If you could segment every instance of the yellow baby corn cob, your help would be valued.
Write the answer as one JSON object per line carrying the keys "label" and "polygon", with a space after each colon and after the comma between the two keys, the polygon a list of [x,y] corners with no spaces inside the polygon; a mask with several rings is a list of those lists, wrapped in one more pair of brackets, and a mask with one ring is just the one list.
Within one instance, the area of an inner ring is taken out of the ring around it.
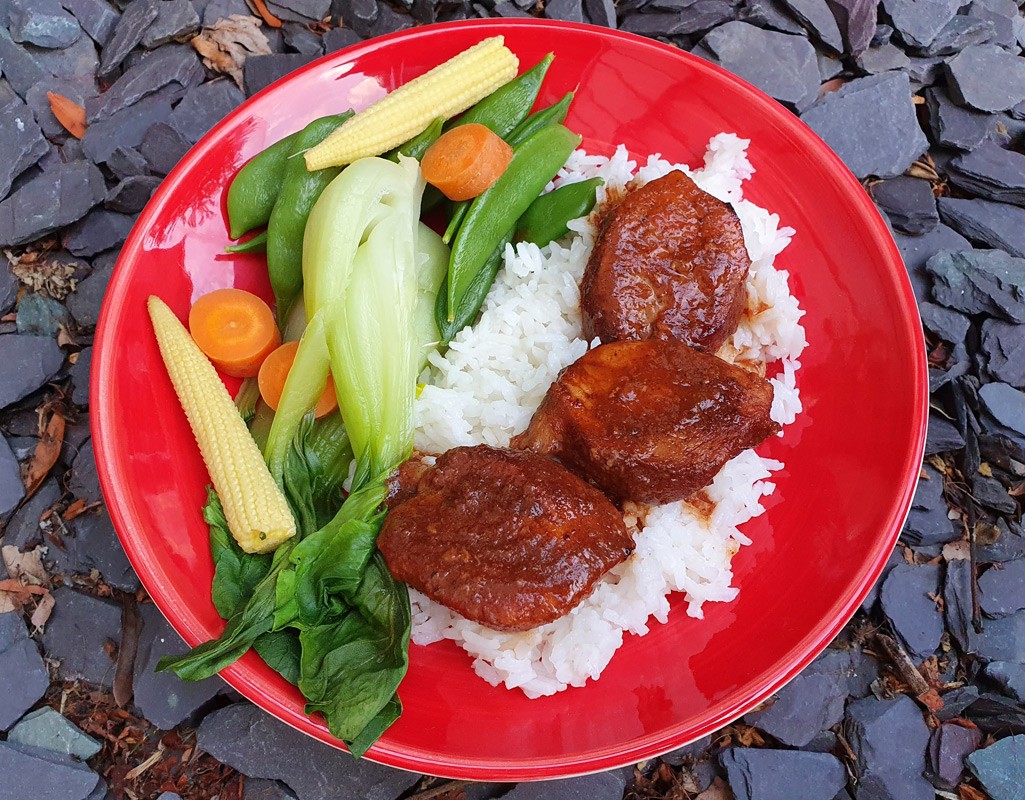
{"label": "yellow baby corn cob", "polygon": [[165,303],[152,295],[147,304],[162,357],[180,402],[186,414],[222,505],[231,533],[244,551],[254,553],[271,551],[296,533],[295,524],[287,502],[272,477],[256,444],[213,366],[195,343],[186,329]]}
{"label": "yellow baby corn cob", "polygon": [[424,74],[399,87],[379,101],[346,121],[322,142],[305,153],[308,170],[345,165],[364,157],[375,156],[394,148],[423,131],[437,117],[449,118],[467,109],[515,77],[518,70],[518,59],[504,44],[504,36],[495,36],[480,42]]}

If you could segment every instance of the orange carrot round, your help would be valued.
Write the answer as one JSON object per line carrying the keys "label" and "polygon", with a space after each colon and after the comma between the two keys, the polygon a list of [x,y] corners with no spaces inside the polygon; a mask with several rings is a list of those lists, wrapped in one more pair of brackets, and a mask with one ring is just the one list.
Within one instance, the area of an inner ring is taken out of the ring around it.
{"label": "orange carrot round", "polygon": [[201,296],[193,305],[189,314],[189,329],[194,341],[215,366],[227,374],[236,377],[256,377],[263,360],[280,344],[280,335],[271,309],[264,301],[255,295],[239,289],[220,289]]}
{"label": "orange carrot round", "polygon": [[513,156],[513,148],[483,124],[469,123],[454,128],[443,134],[425,153],[420,164],[425,180],[440,190],[452,201],[470,200],[482,193],[497,181],[507,168]]}
{"label": "orange carrot round", "polygon": [[[298,342],[286,342],[273,351],[265,360],[260,368],[258,376],[258,385],[262,399],[271,409],[276,411],[289,372],[295,359],[298,348]],[[323,392],[315,408],[315,418],[321,418],[338,407],[332,377],[329,375]]]}

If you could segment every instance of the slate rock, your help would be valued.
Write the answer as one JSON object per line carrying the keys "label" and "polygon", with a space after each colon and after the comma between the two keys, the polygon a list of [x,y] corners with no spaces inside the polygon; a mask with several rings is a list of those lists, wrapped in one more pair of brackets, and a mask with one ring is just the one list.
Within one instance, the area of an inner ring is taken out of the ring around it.
{"label": "slate rock", "polygon": [[941,223],[930,231],[920,236],[909,236],[897,231],[893,232],[894,239],[904,260],[917,300],[921,303],[931,298],[931,276],[925,271],[925,263],[936,253],[946,250],[971,250],[971,243],[950,227]]}
{"label": "slate rock", "polygon": [[5,27],[0,27],[0,73],[10,84],[16,93],[24,99],[28,91],[32,86],[48,77],[47,71],[42,67],[34,56],[23,47],[15,43]]}
{"label": "slate rock", "polygon": [[786,33],[799,34],[804,35],[804,29],[787,11],[781,0],[748,0],[741,10],[738,18],[762,28],[766,28]]}
{"label": "slate rock", "polygon": [[991,200],[1020,206],[1025,205],[1025,155],[1005,149],[991,142],[985,142],[971,152],[950,161],[948,177],[952,183],[974,195]]}
{"label": "slate rock", "polygon": [[617,19],[616,10],[613,0],[584,0],[584,7],[587,19],[592,24],[598,25],[614,29],[617,27]]}
{"label": "slate rock", "polygon": [[20,283],[8,267],[0,267],[0,315],[4,315],[10,311],[14,306],[17,300]]}
{"label": "slate rock", "polygon": [[33,705],[42,697],[49,685],[49,676],[45,665],[35,644],[28,636],[24,621],[16,612],[0,613],[0,674],[4,675],[5,689],[0,694],[0,730],[7,730]]}
{"label": "slate rock", "polygon": [[799,109],[805,108],[816,98],[819,84],[819,72],[814,48],[805,38],[758,28],[746,22],[732,21],[724,24],[705,35],[700,43],[713,54],[715,63],[753,84],[777,100]]}
{"label": "slate rock", "polygon": [[836,19],[826,0],[783,0],[784,4],[795,18],[824,45],[836,53],[842,53],[844,49],[844,41]]}
{"label": "slate rock", "polygon": [[983,313],[1016,322],[1025,322],[1025,259],[1014,258],[1003,252],[977,250],[973,251],[942,251],[928,259],[924,267],[933,278],[933,297],[939,304],[971,314]]}
{"label": "slate rock", "polygon": [[92,329],[97,323],[104,295],[112,273],[112,269],[100,269],[95,271],[77,285],[75,293],[69,296],[66,302],[69,311],[77,324],[84,329]]}
{"label": "slate rock", "polygon": [[996,478],[978,475],[972,477],[972,491],[976,500],[985,507],[1004,514],[1014,514],[1017,510],[1017,505],[1006,489]]}
{"label": "slate rock", "polygon": [[100,201],[105,193],[103,177],[97,167],[85,161],[76,161],[51,167],[27,182],[0,203],[0,246],[10,246],[31,242],[44,235],[78,220]]}
{"label": "slate rock", "polygon": [[964,727],[960,725],[947,722],[932,731],[929,744],[929,773],[934,785],[938,788],[950,791],[960,783],[964,770],[964,758],[977,749],[982,741],[981,731]]}
{"label": "slate rock", "polygon": [[322,42],[325,53],[331,53],[349,46],[360,43],[362,39],[356,32],[349,28],[333,28],[324,34],[322,38]]}
{"label": "slate rock", "polygon": [[964,717],[978,726],[982,732],[996,736],[1025,733],[1025,707],[1001,694],[989,692],[982,692],[978,699],[964,710]]}
{"label": "slate rock", "polygon": [[881,700],[871,697],[856,701],[848,706],[844,727],[845,736],[855,754],[854,769],[859,778],[856,798],[891,798],[895,800],[934,800],[933,788],[923,775],[929,730],[916,704],[905,694],[891,700]]}
{"label": "slate rock", "polygon": [[137,150],[133,148],[120,147],[114,150],[105,163],[119,181],[130,177],[145,176],[149,173],[147,162]]}
{"label": "slate rock", "polygon": [[178,655],[187,651],[187,646],[154,605],[146,605],[140,608],[143,624],[135,666],[133,686],[135,703],[145,719],[161,730],[169,730],[191,718],[226,685],[216,676],[197,682],[184,681],[172,672],[156,672],[156,665],[163,656]]}
{"label": "slate rock", "polygon": [[307,26],[294,23],[286,23],[281,29],[285,44],[293,51],[309,55],[320,56],[324,52],[322,38],[310,30]]}
{"label": "slate rock", "polygon": [[106,250],[119,246],[125,241],[135,222],[134,215],[123,214],[105,209],[95,209],[80,220],[64,230],[62,237],[62,245],[72,253],[79,256],[91,256]]}
{"label": "slate rock", "polygon": [[[55,478],[50,477],[44,482],[32,497],[21,506],[9,520],[4,532],[3,544],[12,545],[23,551],[31,549],[41,543],[42,537],[40,522],[42,515],[61,498],[62,491]],[[4,451],[0,443],[0,454]],[[4,455],[0,456],[1,462]],[[2,509],[4,503],[0,503]]]}
{"label": "slate rock", "polygon": [[161,182],[161,178],[157,176],[146,176],[140,175],[126,178],[110,190],[104,203],[105,207],[109,210],[129,214],[136,214],[142,210],[154,192]]}
{"label": "slate rock", "polygon": [[24,497],[24,487],[21,480],[18,461],[8,442],[0,435],[0,521],[13,511]]}
{"label": "slate rock", "polygon": [[23,334],[47,336],[55,336],[60,326],[64,323],[67,313],[64,307],[57,301],[39,293],[29,292],[24,295],[19,303],[16,321],[18,334]]}
{"label": "slate rock", "polygon": [[948,516],[948,507],[943,494],[943,478],[937,470],[930,465],[924,465],[927,478],[920,478],[908,517],[900,538],[911,546],[919,547],[943,544],[961,538],[960,528]]}
{"label": "slate rock", "polygon": [[199,726],[197,746],[222,762],[251,777],[280,780],[287,784],[300,800],[317,800],[329,796],[356,796],[366,800],[393,800],[416,783],[419,776],[393,769],[364,760],[355,761],[347,754],[311,739],[248,703],[238,703],[215,711],[205,717]]}
{"label": "slate rock", "polygon": [[815,800],[834,797],[846,784],[846,772],[838,759],[829,754],[767,749],[747,749],[734,747],[726,749],[719,758],[727,772],[729,783],[737,800]]}
{"label": "slate rock", "polygon": [[847,693],[845,685],[832,676],[824,674],[800,674],[780,691],[774,703],[766,709],[746,715],[745,721],[777,739],[783,744],[803,748],[821,731],[829,728],[843,718],[844,704]]}
{"label": "slate rock", "polygon": [[118,11],[106,0],[60,0],[61,6],[75,17],[82,28],[99,46],[105,46],[110,39],[120,17]]}
{"label": "slate rock", "polygon": [[1021,800],[1025,779],[1023,775],[1023,758],[1025,758],[1025,735],[1020,734],[1001,739],[983,750],[979,750],[967,757],[968,764],[971,770],[993,800]]}
{"label": "slate rock", "polygon": [[221,79],[201,84],[191,89],[170,115],[168,124],[188,142],[195,143],[220,120],[245,100],[245,96],[231,80]]}
{"label": "slate rock", "polygon": [[98,477],[93,446],[91,439],[82,446],[71,467],[71,471],[66,477],[65,483],[69,492],[77,499],[84,499],[89,504],[102,500]]}
{"label": "slate rock", "polygon": [[[947,62],[948,89],[952,98],[957,102],[984,111],[1005,111],[1025,99],[1025,60],[994,45],[985,44],[968,47]],[[1001,76],[998,81],[993,76]]]}
{"label": "slate rock", "polygon": [[936,57],[929,57],[911,56],[906,71],[908,72],[913,88],[917,89],[932,86],[940,77],[943,65],[943,59]]}
{"label": "slate rock", "polygon": [[140,44],[146,31],[158,16],[157,0],[132,0],[125,8],[114,28],[113,33],[104,47],[98,74],[102,77],[112,74],[132,50]]}
{"label": "slate rock", "polygon": [[270,5],[277,15],[283,20],[301,22],[317,22],[327,17],[330,9],[330,0],[273,0]]}
{"label": "slate rock", "polygon": [[844,70],[844,66],[842,62],[838,57],[829,55],[821,52],[816,52],[816,58],[819,69],[819,73],[821,82],[827,81],[841,74]]}
{"label": "slate rock", "polygon": [[179,87],[165,87],[107,118],[90,124],[82,141],[83,148],[88,158],[98,163],[106,162],[118,148],[136,148],[144,141],[145,135],[150,128],[167,120],[171,113],[171,98],[181,91]]}
{"label": "slate rock", "polygon": [[938,86],[929,89],[925,94],[931,136],[933,143],[970,151],[983,142],[993,129],[993,118],[988,114],[964,107],[953,102],[945,88]]}
{"label": "slate rock", "polygon": [[612,771],[567,779],[535,782],[518,784],[508,793],[501,795],[504,800],[618,800],[623,797],[626,781],[621,771]]}
{"label": "slate rock", "polygon": [[413,19],[408,15],[399,13],[383,0],[378,0],[378,16],[369,34],[372,37],[385,35],[412,27],[414,23]]}
{"label": "slate rock", "polygon": [[93,124],[125,110],[143,98],[156,92],[171,84],[178,84],[178,92],[164,92],[163,96],[172,104],[184,95],[185,88],[197,82],[197,78],[203,74],[203,68],[198,54],[191,48],[168,48],[130,67],[100,96],[86,103],[89,124]]}
{"label": "slate rock", "polygon": [[251,12],[244,0],[209,0],[202,11],[202,26],[209,27],[215,25],[218,20],[227,18],[233,15],[249,16]]}
{"label": "slate rock", "polygon": [[998,518],[995,526],[991,529],[996,537],[979,544],[977,548],[977,557],[981,563],[995,562],[999,563],[1025,557],[1025,536],[1018,525],[1009,525],[1004,518]]}
{"label": "slate rock", "polygon": [[59,587],[53,591],[55,607],[43,635],[43,645],[47,656],[58,661],[58,675],[65,680],[80,679],[111,687],[114,675],[114,663],[106,649],[111,643],[116,647],[120,640],[121,624],[121,611],[114,603],[64,587]]}
{"label": "slate rock", "polygon": [[297,53],[258,55],[247,58],[243,67],[243,80],[246,96],[250,97],[291,72],[313,61],[314,57],[309,55]]}
{"label": "slate rock", "polygon": [[956,54],[968,47],[990,41],[995,34],[995,26],[991,21],[972,15],[964,15],[960,14],[951,19],[923,51],[928,56],[948,56]]}
{"label": "slate rock", "polygon": [[954,16],[961,5],[961,0],[931,0],[925,3],[918,0],[882,0],[882,5],[892,21],[893,26],[906,44],[916,47],[926,47]]}
{"label": "slate rock", "polygon": [[[877,13],[879,0],[826,0],[832,11],[842,35],[846,53],[856,58],[869,47],[877,33]],[[884,41],[888,41],[891,28]]]}
{"label": "slate rock", "polygon": [[652,36],[667,37],[677,34],[677,27],[680,23],[677,12],[652,12],[650,13],[639,13],[631,14],[621,21],[620,28],[629,32],[645,36]]}
{"label": "slate rock", "polygon": [[868,75],[877,74],[889,71],[906,69],[910,64],[910,59],[902,49],[890,43],[886,43],[879,46],[868,48],[856,59],[857,66]]}
{"label": "slate rock", "polygon": [[161,0],[158,4],[158,16],[144,32],[141,42],[142,46],[148,49],[152,49],[171,41],[185,37],[198,31],[200,27],[200,19],[189,0]]}
{"label": "slate rock", "polygon": [[115,588],[130,592],[137,590],[141,584],[118,539],[106,508],[100,507],[79,516],[69,525],[72,535],[63,535],[63,548],[50,548],[47,561],[51,574],[64,574],[66,584],[72,575],[89,573],[94,569],[100,573],[106,582]]}
{"label": "slate rock", "polygon": [[75,146],[70,142],[78,143],[77,139],[70,137],[67,131],[52,113],[48,93],[54,92],[66,97],[79,105],[84,105],[87,99],[95,96],[95,90],[91,80],[79,81],[53,77],[48,77],[34,85],[26,92],[26,103],[32,111],[36,122],[44,135],[55,141],[64,141],[61,152],[63,161],[82,159],[82,154],[69,157],[67,148]]}
{"label": "slate rock", "polygon": [[165,122],[157,122],[147,129],[139,147],[140,152],[145,159],[149,168],[154,174],[162,176],[168,174],[187,152],[191,145],[180,133]]}
{"label": "slate rock", "polygon": [[979,579],[980,603],[983,610],[990,617],[1006,616],[1025,609],[1025,559],[1017,559],[987,570]]}
{"label": "slate rock", "polygon": [[876,202],[886,213],[895,228],[913,235],[920,235],[934,228],[939,221],[935,197],[928,181],[905,176],[898,177],[875,184],[871,188],[871,194]]}
{"label": "slate rock", "polygon": [[69,757],[38,748],[23,746],[4,741],[0,745],[0,774],[5,777],[0,789],[0,796],[7,800],[24,800],[28,798],[45,798],[49,800],[92,800],[94,790],[102,784],[100,777],[86,766]]}
{"label": "slate rock", "polygon": [[958,312],[933,303],[925,302],[920,304],[920,313],[924,327],[949,343],[959,343],[964,341],[970,326],[970,321],[966,316]]}
{"label": "slate rock", "polygon": [[379,9],[376,0],[342,0],[339,4],[339,14],[346,27],[361,37],[369,36],[378,17]]}
{"label": "slate rock", "polygon": [[545,3],[544,10],[546,18],[565,21],[580,22],[584,22],[584,17],[582,0],[549,0]]}
{"label": "slate rock", "polygon": [[35,391],[57,374],[63,362],[63,355],[54,340],[49,337],[14,334],[0,335],[0,364],[4,364],[5,378],[0,383],[0,409],[10,405]]}
{"label": "slate rock", "polygon": [[1020,389],[1025,387],[1025,325],[1009,323],[995,319],[987,319],[982,323],[980,349],[985,357],[986,371],[997,380],[1006,383]]}
{"label": "slate rock", "polygon": [[801,115],[801,119],[826,141],[859,178],[871,175],[888,177],[902,174],[927,147],[927,142],[917,121],[911,98],[909,78],[903,72],[890,72],[855,80],[828,94]]}
{"label": "slate rock", "polygon": [[995,382],[984,385],[980,389],[979,394],[987,410],[1002,425],[1020,434],[1025,436],[1025,393],[1006,384]]}
{"label": "slate rock", "polygon": [[84,733],[76,726],[51,707],[43,707],[25,716],[9,732],[7,741],[16,744],[48,750],[77,758],[81,760],[87,760],[100,751],[102,744]]}
{"label": "slate rock", "polygon": [[242,800],[296,800],[296,796],[283,784],[277,781],[261,779],[247,779],[244,784]]}
{"label": "slate rock", "polygon": [[928,425],[925,455],[931,455],[939,453],[958,451],[965,446],[965,440],[961,433],[948,421],[934,414],[930,414]]}
{"label": "slate rock", "polygon": [[[182,800],[181,796],[173,792],[168,791],[166,792],[162,792],[157,798],[157,800]],[[245,794],[242,799],[245,800]],[[245,782],[248,784],[248,781]]]}
{"label": "slate rock", "polygon": [[976,633],[973,629],[969,629],[967,652],[976,654],[983,661],[1009,661],[1017,663],[1025,663],[1025,612],[1018,612],[1009,616],[984,620],[982,633]]}
{"label": "slate rock", "polygon": [[33,44],[47,48],[65,48],[74,43],[81,35],[82,29],[75,17],[67,13],[56,0],[9,0],[10,32],[14,41]]}
{"label": "slate rock", "polygon": [[91,82],[98,67],[98,56],[96,46],[88,36],[80,36],[72,45],[61,49],[47,49],[25,44],[25,49],[34,57],[40,67],[53,76],[79,82]]}
{"label": "slate rock", "polygon": [[1000,661],[993,661],[985,666],[983,673],[987,678],[997,684],[1003,692],[1019,702],[1025,701],[1025,665]]}
{"label": "slate rock", "polygon": [[891,571],[882,586],[881,595],[882,609],[906,649],[913,655],[923,659],[933,654],[939,644],[944,629],[942,614],[935,601],[928,596],[938,594],[940,585],[939,565],[901,565]]}
{"label": "slate rock", "polygon": [[0,162],[0,198],[5,197],[10,189],[14,179],[39,161],[49,150],[49,146],[31,109],[17,97],[6,103],[0,102],[0,150],[5,156]]}

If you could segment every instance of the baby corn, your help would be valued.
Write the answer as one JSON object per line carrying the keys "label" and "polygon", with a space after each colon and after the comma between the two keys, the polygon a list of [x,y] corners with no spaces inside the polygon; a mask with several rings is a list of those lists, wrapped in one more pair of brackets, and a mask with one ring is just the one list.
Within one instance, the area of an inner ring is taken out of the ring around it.
{"label": "baby corn", "polygon": [[296,533],[295,523],[287,502],[272,477],[257,446],[231,398],[212,365],[195,343],[186,329],[165,303],[152,295],[147,305],[163,360],[177,395],[188,419],[214,486],[220,498],[231,533],[244,551],[254,553],[271,551]]}
{"label": "baby corn", "polygon": [[401,144],[424,130],[437,117],[449,118],[464,111],[515,77],[518,69],[518,59],[504,44],[504,36],[495,36],[482,41],[424,74],[399,87],[340,126],[322,142],[305,153],[308,170],[345,165],[364,157],[376,156]]}

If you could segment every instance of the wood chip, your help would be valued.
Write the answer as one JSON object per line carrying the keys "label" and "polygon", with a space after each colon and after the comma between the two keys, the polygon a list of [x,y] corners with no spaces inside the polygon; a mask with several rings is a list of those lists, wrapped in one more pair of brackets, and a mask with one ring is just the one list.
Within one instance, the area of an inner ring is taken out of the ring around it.
{"label": "wood chip", "polygon": [[87,130],[86,113],[84,108],[68,98],[52,91],[48,91],[47,96],[52,112],[62,126],[73,136],[78,139],[82,138]]}
{"label": "wood chip", "polygon": [[987,800],[986,796],[980,791],[966,784],[963,784],[957,787],[958,797],[962,800]]}
{"label": "wood chip", "polygon": [[65,428],[65,420],[59,412],[54,412],[51,416],[36,447],[32,457],[24,468],[22,477],[25,489],[26,498],[32,496],[42,483],[59,458],[61,450]]}
{"label": "wood chip", "polygon": [[280,28],[283,22],[271,12],[262,0],[247,0],[247,4],[254,9],[268,26],[275,28]]}
{"label": "wood chip", "polygon": [[943,707],[944,702],[934,688],[930,686],[899,642],[893,637],[877,632],[874,638],[895,669],[900,679],[910,690],[915,699],[927,709],[934,713]]}

